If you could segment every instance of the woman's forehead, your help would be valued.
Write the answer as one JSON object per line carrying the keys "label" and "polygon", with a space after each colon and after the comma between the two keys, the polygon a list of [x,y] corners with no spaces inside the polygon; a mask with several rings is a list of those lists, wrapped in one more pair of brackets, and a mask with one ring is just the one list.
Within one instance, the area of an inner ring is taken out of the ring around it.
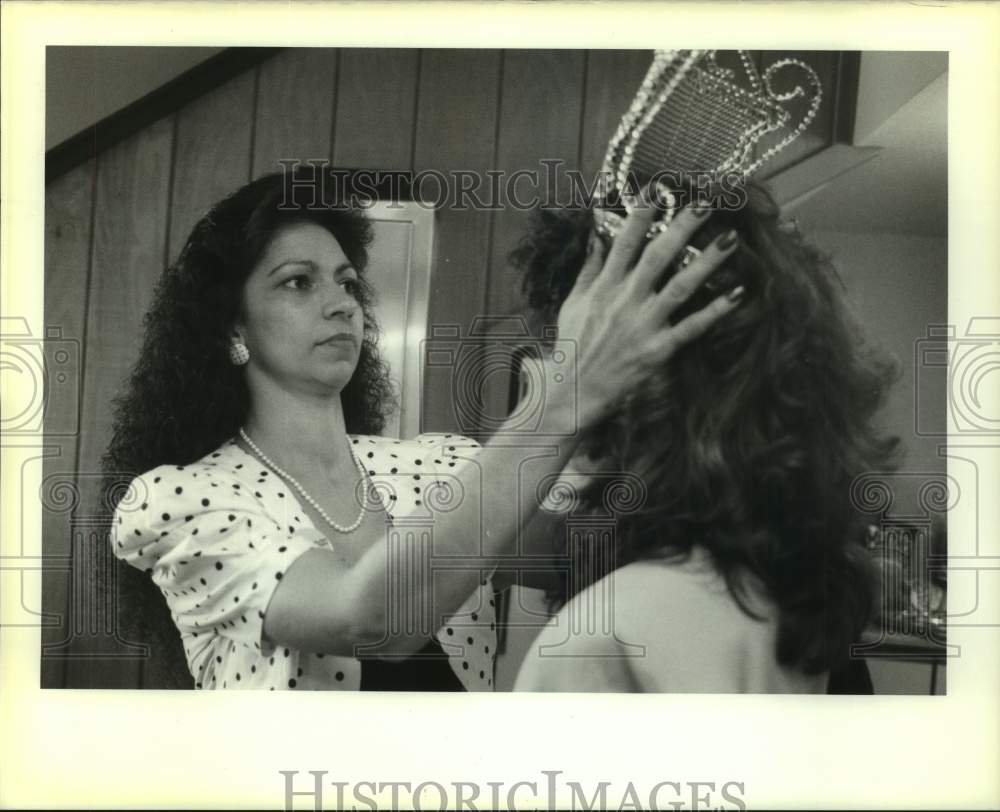
{"label": "woman's forehead", "polygon": [[279,263],[291,260],[303,260],[310,261],[320,267],[338,268],[348,260],[337,238],[326,229],[315,223],[308,221],[292,221],[278,227],[267,243],[255,267],[255,272],[267,273]]}
{"label": "woman's forehead", "polygon": [[343,256],[343,251],[339,242],[333,234],[325,228],[318,224],[310,221],[293,221],[282,224],[277,228],[265,247],[264,255],[284,252],[307,251],[312,251],[321,256],[332,252]]}

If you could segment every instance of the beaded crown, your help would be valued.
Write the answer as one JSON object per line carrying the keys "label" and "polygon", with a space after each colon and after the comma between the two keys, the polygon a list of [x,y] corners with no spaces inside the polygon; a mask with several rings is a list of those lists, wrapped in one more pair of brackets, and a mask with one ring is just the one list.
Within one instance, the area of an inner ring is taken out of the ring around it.
{"label": "beaded crown", "polygon": [[[715,50],[657,50],[637,93],[609,143],[594,201],[597,231],[612,238],[619,232],[635,198],[637,179],[664,178],[663,186],[670,187],[670,179],[701,177],[716,180],[726,175],[744,179],[801,135],[816,116],[823,95],[819,78],[811,67],[796,59],[780,59],[759,74],[748,51],[738,51],[746,82],[737,83],[735,72],[717,65]],[[775,92],[772,83],[777,71],[800,70],[808,90],[800,84],[786,92]],[[650,236],[665,229],[677,210],[676,200],[666,195],[663,217],[651,229]],[[783,138],[756,157],[754,148],[767,134],[781,130],[787,131]],[[786,103],[797,98],[808,98],[808,108],[796,125]]]}

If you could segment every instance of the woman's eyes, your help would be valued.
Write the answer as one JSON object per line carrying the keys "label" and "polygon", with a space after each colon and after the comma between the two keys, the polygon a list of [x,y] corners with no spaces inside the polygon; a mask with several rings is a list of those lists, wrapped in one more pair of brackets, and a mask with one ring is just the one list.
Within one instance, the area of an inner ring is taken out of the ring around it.
{"label": "woman's eyes", "polygon": [[[310,274],[299,274],[289,278],[282,283],[282,287],[292,290],[309,290],[315,287],[315,282]],[[338,281],[337,284],[341,285],[350,295],[357,296],[360,290],[360,284],[358,279],[347,277]]]}
{"label": "woman's eyes", "polygon": [[312,279],[307,274],[300,274],[289,278],[282,283],[282,287],[294,290],[302,290],[307,289],[313,285]]}

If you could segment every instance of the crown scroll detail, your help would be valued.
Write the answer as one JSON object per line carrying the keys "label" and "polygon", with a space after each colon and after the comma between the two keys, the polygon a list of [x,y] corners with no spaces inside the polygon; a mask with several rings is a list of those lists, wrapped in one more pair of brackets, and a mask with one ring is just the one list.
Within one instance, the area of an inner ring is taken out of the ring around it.
{"label": "crown scroll detail", "polygon": [[[738,51],[743,75],[738,82],[736,72],[718,65],[715,50],[657,50],[647,73],[608,146],[595,202],[597,209],[611,214],[603,219],[611,233],[617,231],[635,193],[638,179],[736,175],[745,179],[798,138],[814,120],[822,100],[822,87],[816,72],[804,62],[790,58],[780,59],[759,74],[748,51]],[[765,136],[783,130],[784,137],[754,158],[755,148]],[[797,122],[793,120],[792,103],[801,98],[809,103]],[[798,75],[798,80],[790,90],[777,91],[778,79]]]}

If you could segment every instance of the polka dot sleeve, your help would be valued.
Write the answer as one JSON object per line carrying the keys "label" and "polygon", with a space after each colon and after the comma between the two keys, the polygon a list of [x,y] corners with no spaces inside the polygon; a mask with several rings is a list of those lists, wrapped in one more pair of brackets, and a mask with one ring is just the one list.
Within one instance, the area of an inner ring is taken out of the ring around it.
{"label": "polka dot sleeve", "polygon": [[462,435],[429,432],[418,435],[414,440],[416,443],[439,449],[449,459],[470,457],[476,455],[482,447],[478,441]]}
{"label": "polka dot sleeve", "polygon": [[270,648],[262,638],[263,620],[270,598],[287,569],[301,554],[325,543],[325,537],[317,530],[286,522],[284,526],[264,511],[259,502],[240,482],[218,470],[179,466],[160,467],[134,480],[116,515],[115,555],[149,573],[164,595],[180,633],[192,636],[219,635],[268,656]]}

